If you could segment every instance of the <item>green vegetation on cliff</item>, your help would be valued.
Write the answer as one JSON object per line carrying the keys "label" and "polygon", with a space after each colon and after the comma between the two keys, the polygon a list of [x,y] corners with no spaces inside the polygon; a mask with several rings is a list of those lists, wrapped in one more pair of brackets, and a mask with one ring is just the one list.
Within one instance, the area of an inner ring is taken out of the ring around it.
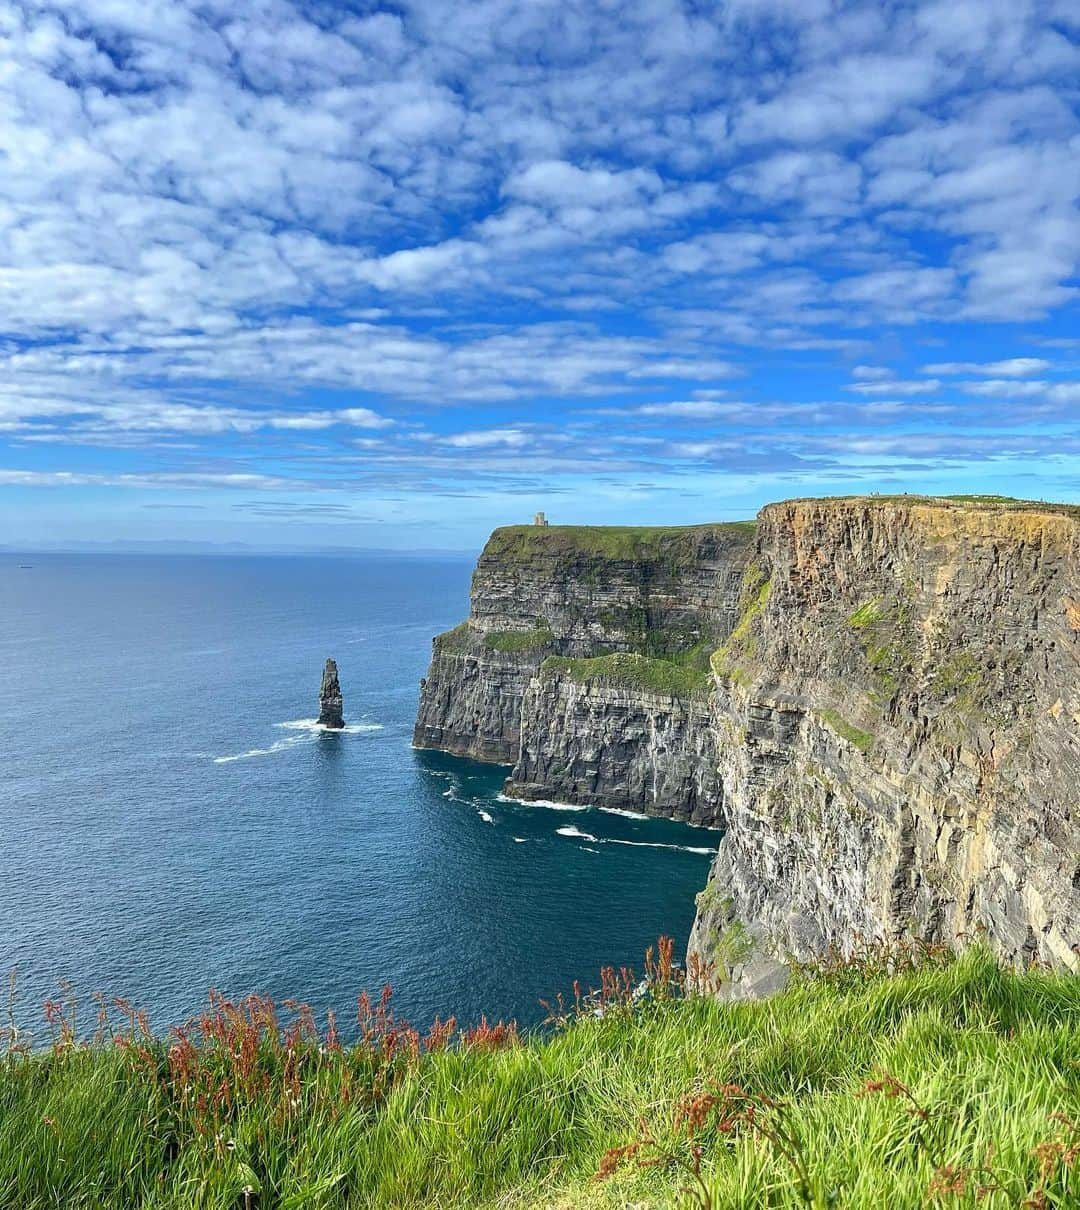
{"label": "green vegetation on cliff", "polygon": [[[631,1006],[627,982],[608,972],[606,1013],[574,1012],[548,1033],[520,1039],[512,1029],[486,1026],[464,1035],[439,1027],[422,1039],[374,1005],[364,1014],[360,1040],[344,1047],[303,1011],[292,1026],[279,1024],[268,1001],[214,1002],[201,1020],[168,1041],[143,1033],[136,1018],[113,1040],[77,1045],[52,1009],[56,1044],[42,1054],[0,1053],[0,1206],[25,1210],[183,1210],[328,1210],[516,1208],[803,1207],[1063,1207],[1080,1205],[1080,978],[1037,971],[1006,973],[979,947],[953,961],[941,955],[888,975],[889,961],[842,965],[805,978],[771,1001],[734,1005],[668,993],[667,978],[653,981],[651,994]],[[690,1177],[695,1146],[701,1147],[701,1183]],[[692,1184],[699,1200],[679,1192]]]}
{"label": "green vegetation on cliff", "polygon": [[468,647],[471,628],[469,621],[465,620],[450,630],[436,636],[434,643],[437,650],[444,652],[458,652],[466,650]]}
{"label": "green vegetation on cliff", "polygon": [[523,525],[502,527],[494,531],[485,548],[484,557],[517,561],[540,557],[575,558],[579,557],[629,561],[670,560],[674,570],[692,558],[702,540],[752,535],[757,524],[752,520],[732,522],[670,527]]}
{"label": "green vegetation on cliff", "polygon": [[1080,517],[1080,505],[1056,502],[1040,501],[989,494],[950,494],[937,496],[903,493],[795,498],[770,504],[765,508],[774,508],[797,504],[850,504],[891,507],[897,505],[939,506],[946,508],[998,511],[1039,511]]}
{"label": "green vegetation on cliff", "polygon": [[868,752],[872,748],[875,737],[853,725],[835,710],[831,709],[820,709],[815,712],[839,735],[864,753]]}
{"label": "green vegetation on cliff", "polygon": [[484,643],[489,649],[504,653],[525,652],[537,651],[551,643],[553,638],[551,630],[545,625],[538,625],[532,630],[489,631],[484,635]]}
{"label": "green vegetation on cliff", "polygon": [[666,659],[657,659],[631,652],[617,652],[589,658],[548,657],[541,666],[541,677],[563,676],[579,683],[595,682],[679,697],[687,697],[708,691],[709,681],[707,667],[702,665],[694,652],[687,653],[685,662]]}

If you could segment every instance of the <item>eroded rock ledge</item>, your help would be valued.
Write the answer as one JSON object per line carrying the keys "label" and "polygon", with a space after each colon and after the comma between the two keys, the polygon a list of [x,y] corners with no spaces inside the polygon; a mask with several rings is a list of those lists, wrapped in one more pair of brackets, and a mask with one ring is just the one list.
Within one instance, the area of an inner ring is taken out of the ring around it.
{"label": "eroded rock ledge", "polygon": [[690,951],[728,973],[727,995],[775,986],[778,959],[819,955],[825,947],[915,933],[947,942],[980,929],[1004,958],[1080,968],[1080,509],[999,501],[875,497],[787,502],[766,507],[753,526],[632,530],[520,527],[495,532],[476,569],[469,622],[437,640],[416,726],[416,744],[514,765],[509,788],[519,796],[622,806],[726,827],[699,909]]}

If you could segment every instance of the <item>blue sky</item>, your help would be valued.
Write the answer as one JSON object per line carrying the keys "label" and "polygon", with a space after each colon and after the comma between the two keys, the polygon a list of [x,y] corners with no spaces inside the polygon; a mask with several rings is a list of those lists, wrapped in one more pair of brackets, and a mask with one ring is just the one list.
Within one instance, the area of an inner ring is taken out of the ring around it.
{"label": "blue sky", "polygon": [[859,491],[989,491],[1080,500],[1080,331],[1076,306],[1080,252],[1080,12],[1074,0],[936,0],[926,3],[736,0],[725,3],[424,0],[396,5],[78,0],[0,3],[0,543],[22,546],[157,540],[304,547],[474,548],[493,526],[545,509],[556,522],[663,523],[744,517],[771,498]]}

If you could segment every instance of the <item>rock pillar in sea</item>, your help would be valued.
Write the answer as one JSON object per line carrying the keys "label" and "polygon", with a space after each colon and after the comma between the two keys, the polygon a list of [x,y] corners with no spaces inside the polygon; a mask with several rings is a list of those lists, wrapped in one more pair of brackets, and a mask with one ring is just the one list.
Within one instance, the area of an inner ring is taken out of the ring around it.
{"label": "rock pillar in sea", "polygon": [[343,702],[336,662],[332,659],[327,659],[322,679],[319,702],[320,709],[318,723],[329,728],[340,729],[344,727]]}

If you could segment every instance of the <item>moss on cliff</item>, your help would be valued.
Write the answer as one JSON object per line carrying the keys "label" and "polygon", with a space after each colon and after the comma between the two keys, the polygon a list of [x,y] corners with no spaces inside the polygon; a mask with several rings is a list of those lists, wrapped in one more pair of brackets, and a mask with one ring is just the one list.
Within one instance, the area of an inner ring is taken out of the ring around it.
{"label": "moss on cliff", "polygon": [[744,572],[739,602],[740,616],[730,636],[711,654],[710,667],[713,674],[742,686],[749,685],[754,677],[743,664],[754,659],[757,645],[754,630],[756,622],[767,608],[771,593],[771,579],[756,560],[749,563]]}
{"label": "moss on cliff", "polygon": [[873,735],[858,728],[852,724],[836,711],[832,709],[820,709],[815,712],[839,735],[864,753],[868,752],[873,745],[874,741]]}
{"label": "moss on cliff", "polygon": [[485,634],[484,639],[485,646],[492,650],[503,653],[528,652],[538,651],[551,643],[553,638],[551,630],[544,624],[530,630],[490,631]]}
{"label": "moss on cliff", "polygon": [[582,684],[594,682],[678,697],[687,697],[707,692],[709,683],[707,670],[699,664],[657,659],[630,652],[618,652],[591,658],[576,659],[563,657],[548,657],[541,666],[541,676],[547,678],[561,676]]}
{"label": "moss on cliff", "polygon": [[443,653],[462,652],[468,648],[471,628],[467,619],[450,630],[435,637],[434,644],[437,652]]}

